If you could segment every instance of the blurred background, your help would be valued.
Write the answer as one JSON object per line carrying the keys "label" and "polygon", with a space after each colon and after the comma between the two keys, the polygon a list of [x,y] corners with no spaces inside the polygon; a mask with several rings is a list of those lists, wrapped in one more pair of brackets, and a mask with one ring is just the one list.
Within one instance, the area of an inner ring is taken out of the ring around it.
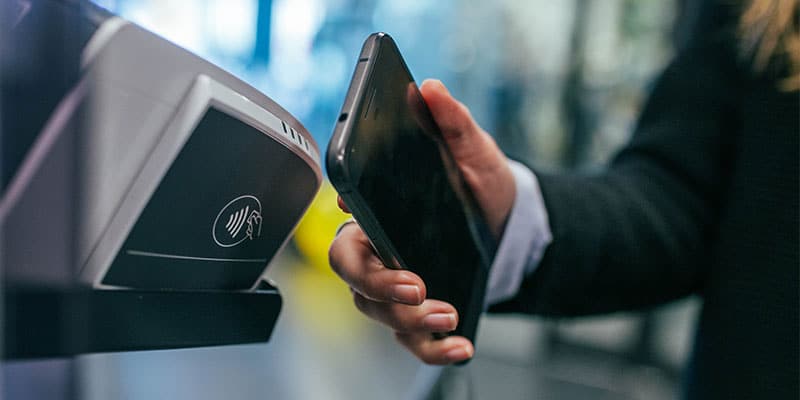
{"label": "blurred background", "polygon": [[[599,169],[627,139],[650,84],[683,40],[695,3],[681,0],[507,0],[490,2],[470,0],[96,0],[98,4],[214,62],[273,98],[304,123],[324,152],[363,41],[371,31],[386,31],[394,37],[418,83],[427,78],[440,78],[511,157],[545,169]],[[329,271],[326,250],[344,216],[337,208],[333,189],[326,184],[298,229],[294,240],[266,271],[284,295],[284,309],[269,344],[198,349],[86,355],[79,358],[79,391],[86,399],[252,399],[404,399],[433,389],[432,398],[565,399],[675,399],[689,348],[697,304],[692,298],[651,311],[572,320],[560,320],[515,316],[486,316],[481,324],[475,360],[464,368],[424,368],[395,343],[391,333],[356,313],[347,288]]]}

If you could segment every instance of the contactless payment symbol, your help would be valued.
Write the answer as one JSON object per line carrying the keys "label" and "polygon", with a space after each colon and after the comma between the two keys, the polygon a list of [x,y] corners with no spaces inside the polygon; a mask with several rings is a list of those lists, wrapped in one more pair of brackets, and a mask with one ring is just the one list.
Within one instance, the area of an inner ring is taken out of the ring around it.
{"label": "contactless payment symbol", "polygon": [[216,244],[222,247],[233,247],[247,240],[252,240],[260,236],[261,232],[262,218],[262,210],[260,202],[255,196],[249,195],[243,195],[232,200],[225,205],[218,214],[214,221],[212,232],[213,238]]}

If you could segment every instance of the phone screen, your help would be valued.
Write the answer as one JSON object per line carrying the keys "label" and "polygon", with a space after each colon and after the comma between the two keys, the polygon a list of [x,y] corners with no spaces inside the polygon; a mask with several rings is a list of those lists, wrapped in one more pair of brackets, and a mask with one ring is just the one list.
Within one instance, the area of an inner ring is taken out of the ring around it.
{"label": "phone screen", "polygon": [[[426,284],[428,297],[449,302],[459,311],[461,321],[457,330],[473,331],[482,307],[486,276],[494,251],[490,237],[480,214],[464,182],[418,89],[393,43],[390,38],[374,52],[373,64],[363,88],[364,96],[360,106],[349,118],[354,118],[349,149],[348,166],[355,190],[387,239],[400,266],[418,274]],[[356,218],[361,223],[360,216],[354,211]]]}

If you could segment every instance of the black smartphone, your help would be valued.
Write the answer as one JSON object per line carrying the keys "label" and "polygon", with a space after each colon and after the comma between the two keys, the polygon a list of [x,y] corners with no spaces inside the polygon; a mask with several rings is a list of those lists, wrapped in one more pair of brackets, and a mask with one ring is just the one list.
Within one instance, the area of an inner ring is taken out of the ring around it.
{"label": "black smartphone", "polygon": [[479,318],[482,312],[488,272],[496,250],[496,244],[477,204],[454,161],[393,39],[386,33],[375,33],[368,37],[362,49],[343,107],[327,150],[326,165],[329,178],[358,223],[369,238],[378,256],[387,267],[407,269],[419,275],[426,284],[428,298],[446,301],[455,307],[459,315],[458,327],[451,334],[464,336],[474,342]]}

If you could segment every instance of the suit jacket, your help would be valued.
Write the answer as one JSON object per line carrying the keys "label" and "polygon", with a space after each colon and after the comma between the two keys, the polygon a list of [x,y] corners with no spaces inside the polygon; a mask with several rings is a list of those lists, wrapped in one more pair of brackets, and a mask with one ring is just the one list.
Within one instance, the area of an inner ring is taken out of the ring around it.
{"label": "suit jacket", "polygon": [[776,61],[761,73],[755,73],[747,60],[742,60],[735,36],[736,20],[730,11],[711,8],[702,11],[692,42],[680,52],[655,85],[630,144],[615,158],[608,170],[598,175],[564,174],[556,175],[538,174],[554,238],[537,269],[524,280],[518,296],[491,309],[500,312],[520,312],[550,315],[582,315],[643,308],[696,293],[704,299],[686,382],[687,399],[767,399],[798,398],[798,270],[798,184],[799,92],[786,93],[777,89],[777,79],[787,70]]}

